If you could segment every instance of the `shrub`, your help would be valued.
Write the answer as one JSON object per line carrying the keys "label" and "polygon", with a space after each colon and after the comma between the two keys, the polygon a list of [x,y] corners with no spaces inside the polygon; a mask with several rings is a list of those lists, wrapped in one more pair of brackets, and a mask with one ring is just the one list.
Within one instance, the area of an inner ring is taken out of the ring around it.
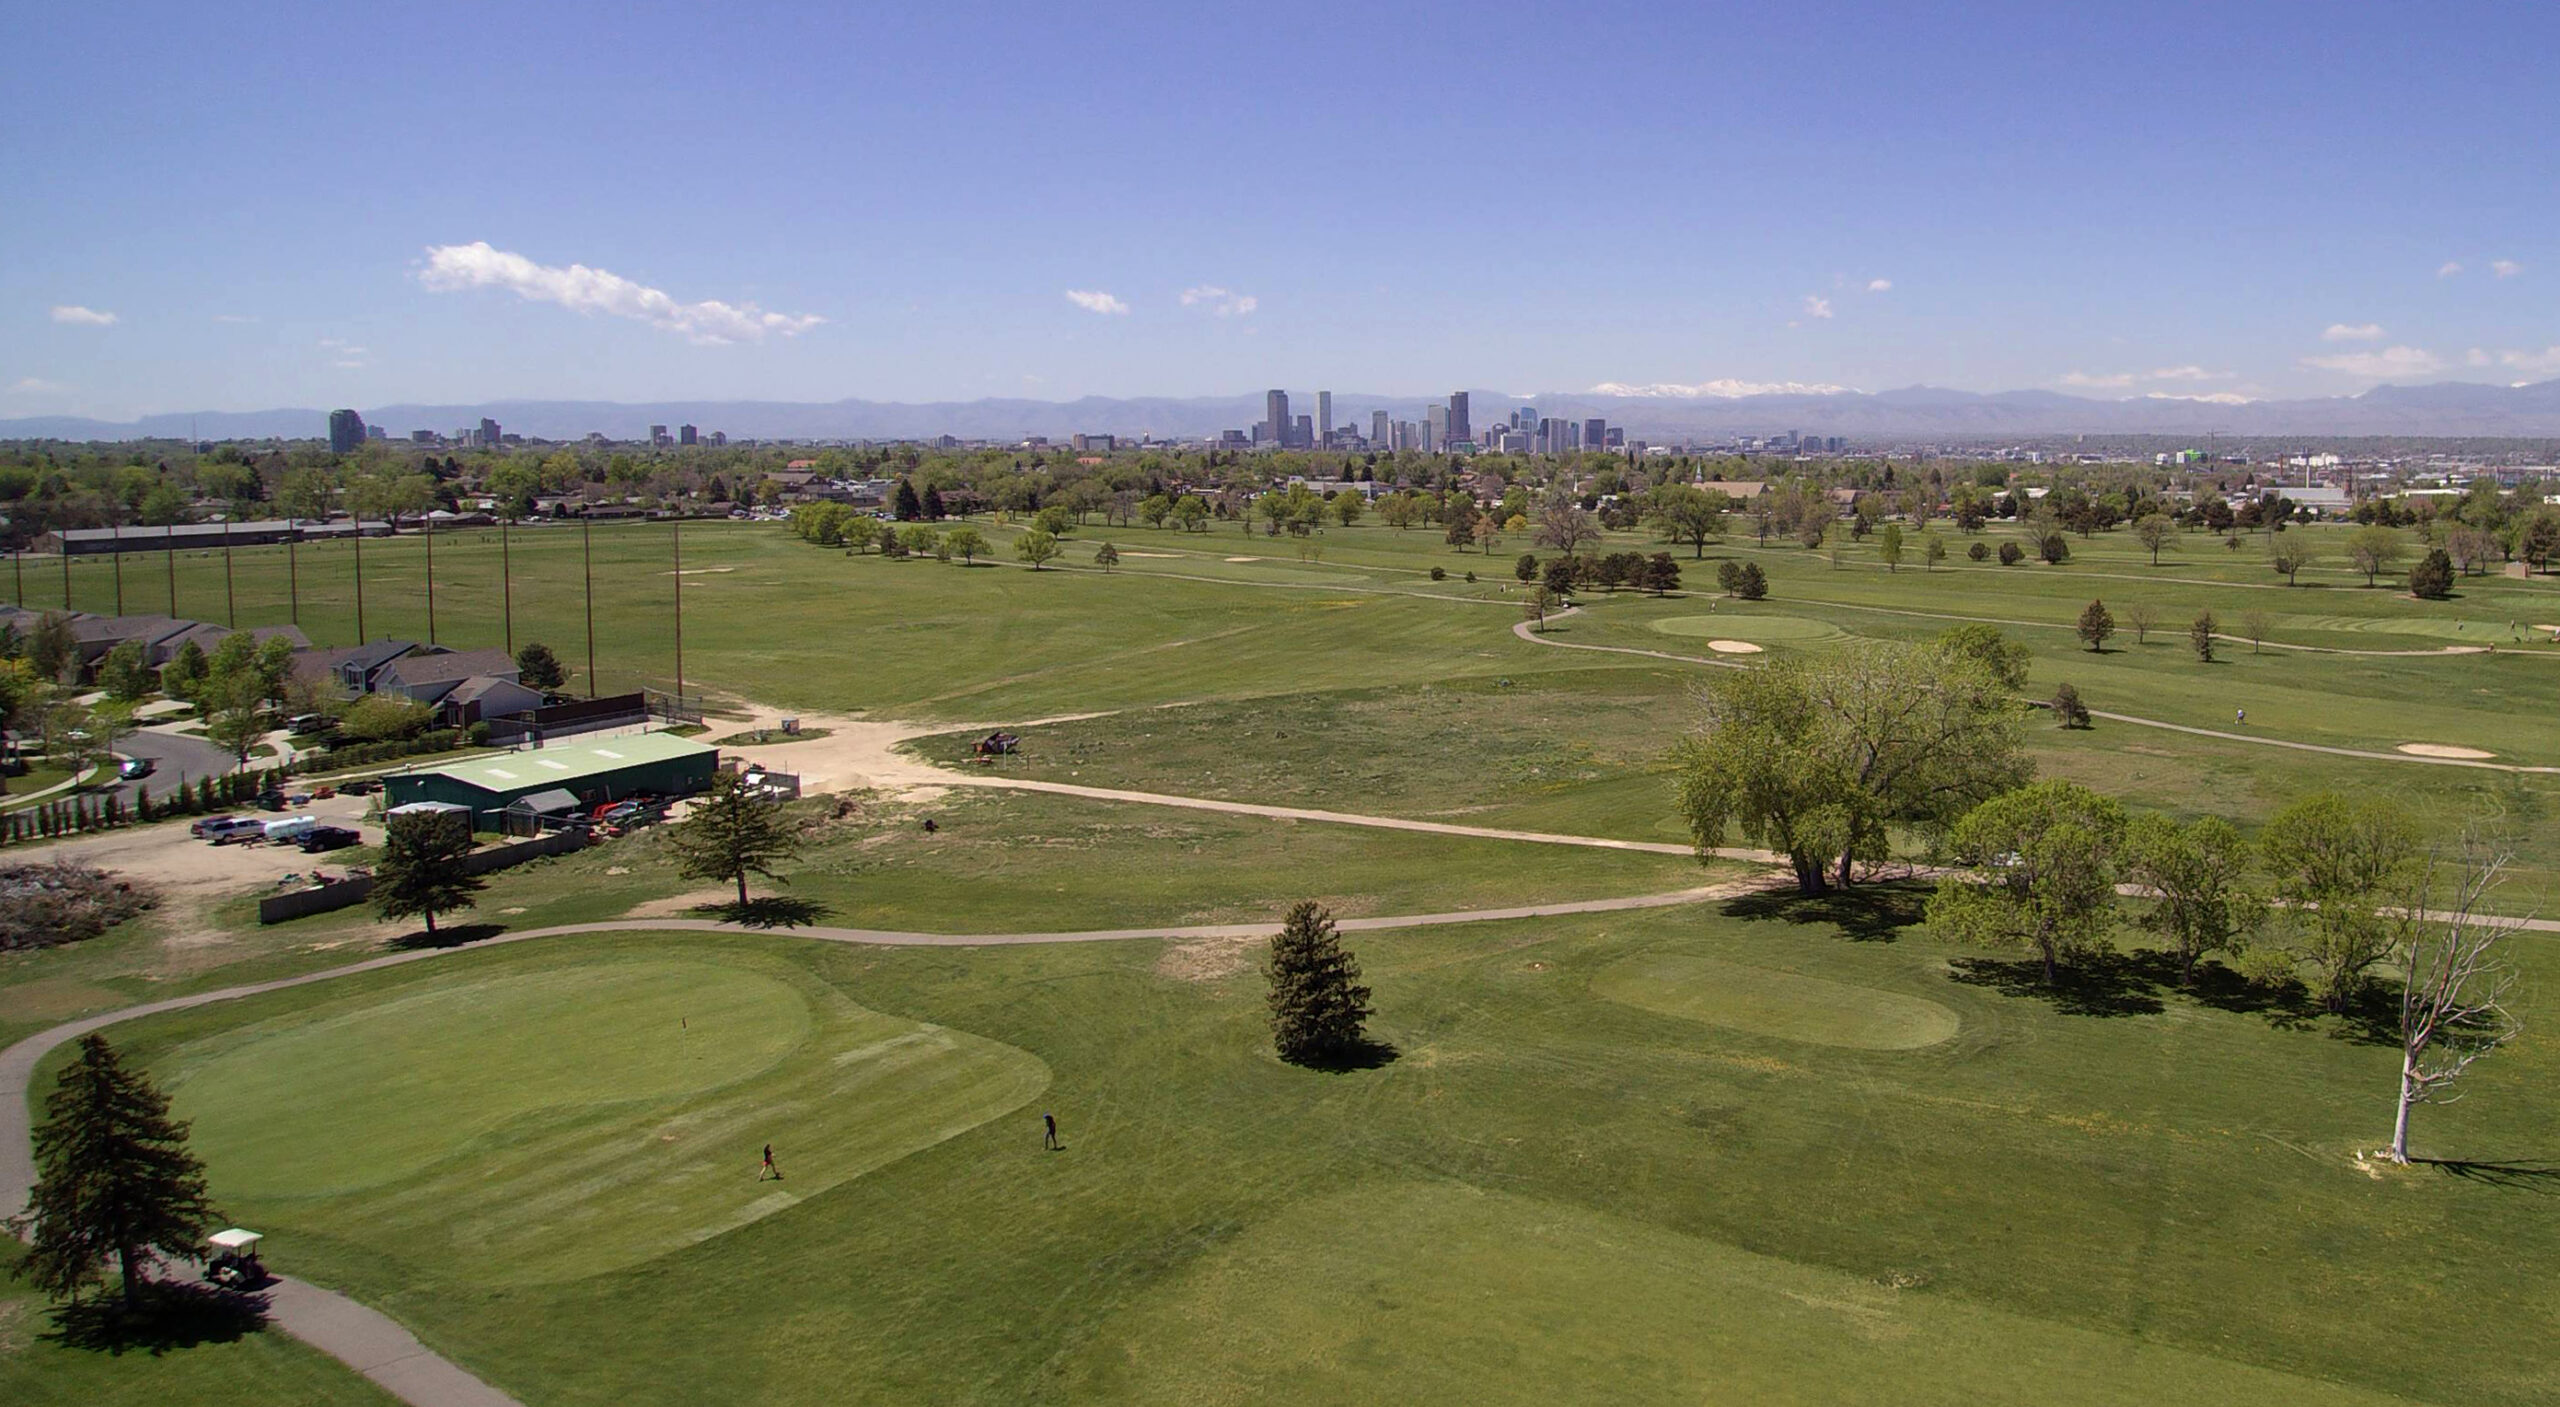
{"label": "shrub", "polygon": [[2024,558],[2025,553],[2016,541],[2003,541],[1998,550],[1998,559],[2003,566],[2014,566]]}
{"label": "shrub", "polygon": [[1447,575],[1444,567],[1435,566],[1430,569],[1430,579],[1436,582],[1445,580]]}
{"label": "shrub", "polygon": [[1986,561],[1992,554],[1987,543],[1980,541],[1975,541],[1968,546],[1967,555],[1970,560],[1978,563]]}

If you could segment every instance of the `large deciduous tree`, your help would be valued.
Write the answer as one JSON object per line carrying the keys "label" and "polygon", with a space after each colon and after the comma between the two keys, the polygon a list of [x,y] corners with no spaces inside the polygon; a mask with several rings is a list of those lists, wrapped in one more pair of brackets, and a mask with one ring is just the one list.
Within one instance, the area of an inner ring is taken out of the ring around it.
{"label": "large deciduous tree", "polygon": [[1870,641],[1814,661],[1792,660],[1720,677],[1701,695],[1705,716],[1697,733],[1674,750],[1680,808],[1702,853],[1720,844],[1728,830],[1788,857],[1802,892],[1811,896],[1854,881],[1857,865],[1886,859],[1890,830],[1898,825],[1933,840],[1970,807],[2025,780],[2030,769],[2022,754],[2020,714],[2004,680],[1976,654],[1941,643],[1922,647]]}
{"label": "large deciduous tree", "polygon": [[1268,981],[1268,1003],[1275,1048],[1282,1059],[1295,1064],[1317,1066],[1346,1063],[1360,1055],[1367,1045],[1364,1024],[1370,1013],[1371,989],[1361,983],[1357,960],[1341,946],[1338,930],[1329,912],[1313,901],[1302,901],[1291,908],[1280,931],[1270,941],[1265,970]]}
{"label": "large deciduous tree", "polygon": [[2260,857],[2297,940],[2293,956],[2311,969],[2316,997],[2332,1012],[2344,1012],[2365,987],[2371,968],[2391,951],[2392,927],[2376,909],[2395,889],[2418,850],[2416,827],[2394,806],[2377,798],[2352,800],[2322,792],[2290,805],[2270,820],[2259,837]]}
{"label": "large deciduous tree", "polygon": [[1724,516],[1730,501],[1722,492],[1712,492],[1691,484],[1665,483],[1653,489],[1644,521],[1666,542],[1693,545],[1693,557],[1702,558],[1704,546],[1711,539],[1720,539],[1724,533]]}
{"label": "large deciduous tree", "polygon": [[75,1298],[84,1287],[103,1284],[105,1263],[117,1262],[125,1305],[136,1307],[152,1257],[186,1258],[201,1252],[205,1233],[220,1219],[210,1203],[202,1166],[185,1145],[189,1126],[170,1117],[168,1098],[143,1075],[128,1070],[103,1036],[83,1036],[75,1060],[64,1069],[46,1103],[45,1119],[32,1133],[37,1177],[24,1215],[12,1225],[31,1239],[24,1268],[40,1289],[57,1298]]}
{"label": "large deciduous tree", "polygon": [[2210,953],[2236,953],[2264,916],[2264,899],[2249,888],[2250,846],[2229,823],[2217,817],[2204,817],[2184,827],[2155,812],[2134,817],[2126,834],[2123,859],[2124,877],[2148,893],[2155,903],[2142,919],[2143,926],[2163,939],[2179,964],[2181,984],[2192,985],[2199,962]]}
{"label": "large deciduous tree", "polygon": [[1994,798],[1973,809],[1955,827],[1949,848],[1967,869],[1944,876],[1926,911],[1931,925],[1956,940],[1986,946],[2024,948],[2037,954],[2047,983],[2054,982],[2060,965],[2102,952],[2115,918],[2113,880],[2127,822],[2122,806],[2076,783],[2056,780],[2023,787]]}

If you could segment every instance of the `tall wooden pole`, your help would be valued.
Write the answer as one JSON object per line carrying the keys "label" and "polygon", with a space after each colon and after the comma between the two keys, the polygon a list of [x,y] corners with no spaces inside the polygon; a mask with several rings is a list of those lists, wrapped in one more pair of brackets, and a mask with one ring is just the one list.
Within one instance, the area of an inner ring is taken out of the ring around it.
{"label": "tall wooden pole", "polygon": [[62,543],[59,555],[60,559],[63,589],[63,609],[68,613],[72,608],[72,594],[70,570],[71,565],[69,543],[66,537]]}
{"label": "tall wooden pole", "polygon": [[13,573],[13,591],[14,603],[23,609],[25,603],[23,575],[23,564],[24,550],[23,546],[12,553]]}
{"label": "tall wooden pole", "polygon": [[168,533],[166,558],[167,568],[167,585],[169,604],[168,613],[173,619],[178,617],[175,572],[175,547],[174,528],[163,528]]}
{"label": "tall wooden pole", "polygon": [[120,522],[111,524],[111,543],[113,560],[115,613],[120,617],[124,612],[124,603],[121,574]]}
{"label": "tall wooden pole", "polygon": [[359,646],[365,642],[364,602],[361,562],[362,523],[360,511],[353,518],[354,600],[355,608],[356,642]]}
{"label": "tall wooden pole", "polygon": [[437,643],[434,601],[434,580],[432,549],[432,518],[422,518],[422,532],[424,536],[426,583],[426,608],[428,643],[431,647]]}
{"label": "tall wooden pole", "polygon": [[582,518],[581,522],[584,565],[585,607],[585,628],[587,652],[587,674],[590,698],[597,697],[597,685],[593,607],[592,547],[591,522]]}
{"label": "tall wooden pole", "polygon": [[288,554],[289,620],[298,628],[299,622],[298,576],[298,550],[299,524],[297,520],[288,522],[286,545]]}
{"label": "tall wooden pole", "polygon": [[509,521],[503,517],[500,521],[502,553],[502,614],[505,636],[505,647],[511,657],[514,653],[512,630],[511,577],[511,554],[509,544]]}
{"label": "tall wooden pole", "polygon": [[227,516],[224,523],[223,544],[226,596],[226,626],[236,630],[236,592],[233,573],[233,563],[230,534],[230,521]]}
{"label": "tall wooden pole", "polygon": [[681,519],[672,521],[672,557],[674,569],[674,664],[676,703],[681,709],[684,697],[681,612],[682,606]]}

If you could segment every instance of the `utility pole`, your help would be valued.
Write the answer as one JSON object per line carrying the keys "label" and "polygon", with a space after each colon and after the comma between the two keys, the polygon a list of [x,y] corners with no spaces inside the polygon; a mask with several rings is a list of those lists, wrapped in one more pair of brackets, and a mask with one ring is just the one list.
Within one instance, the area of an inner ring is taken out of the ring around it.
{"label": "utility pole", "polygon": [[230,534],[231,520],[227,515],[224,522],[223,541],[223,553],[226,595],[226,626],[236,630],[236,592],[234,583],[232,549]]}
{"label": "utility pole", "polygon": [[511,577],[511,554],[509,544],[509,520],[503,516],[500,520],[502,555],[502,618],[504,623],[505,647],[511,657],[514,653],[512,630]]}
{"label": "utility pole", "polygon": [[422,517],[422,532],[424,539],[426,582],[426,610],[428,643],[431,647],[437,644],[434,602],[434,580],[432,550],[432,517]]}
{"label": "utility pole", "polygon": [[581,518],[584,566],[585,604],[585,628],[587,652],[587,675],[591,700],[597,696],[597,684],[593,611],[593,590],[591,521]]}
{"label": "utility pole", "polygon": [[679,709],[683,706],[684,695],[681,616],[682,606],[681,518],[671,522],[672,557],[674,569],[674,661],[676,702]]}
{"label": "utility pole", "polygon": [[168,535],[166,542],[167,584],[169,603],[168,613],[173,619],[178,617],[175,574],[175,547],[174,526],[163,528]]}
{"label": "utility pole", "polygon": [[353,535],[354,590],[356,638],[355,644],[362,645],[365,639],[364,604],[361,558],[361,545],[363,534],[360,510],[352,519]]}
{"label": "utility pole", "polygon": [[121,574],[121,521],[111,522],[111,552],[114,582],[115,613],[120,616],[124,613],[124,603]]}

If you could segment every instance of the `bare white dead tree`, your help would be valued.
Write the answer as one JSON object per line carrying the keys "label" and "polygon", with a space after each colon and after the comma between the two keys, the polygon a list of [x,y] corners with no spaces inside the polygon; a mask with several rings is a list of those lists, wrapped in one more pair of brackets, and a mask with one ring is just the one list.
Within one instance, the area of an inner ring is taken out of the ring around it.
{"label": "bare white dead tree", "polygon": [[2460,1097],[2448,1090],[2475,1062],[2515,1037],[2521,1026],[2505,1004],[2515,982],[2513,969],[2503,961],[2499,945],[2520,928],[2514,921],[2478,912],[2487,897],[2503,880],[2511,855],[2467,840],[2446,903],[2435,903],[2440,866],[2432,856],[2421,871],[2413,901],[2394,917],[2400,930],[2397,955],[2404,975],[2399,1013],[2402,1051],[2394,1132],[2388,1156],[2404,1166],[2411,1161],[2408,1144],[2412,1110],[2420,1103],[2448,1103]]}

